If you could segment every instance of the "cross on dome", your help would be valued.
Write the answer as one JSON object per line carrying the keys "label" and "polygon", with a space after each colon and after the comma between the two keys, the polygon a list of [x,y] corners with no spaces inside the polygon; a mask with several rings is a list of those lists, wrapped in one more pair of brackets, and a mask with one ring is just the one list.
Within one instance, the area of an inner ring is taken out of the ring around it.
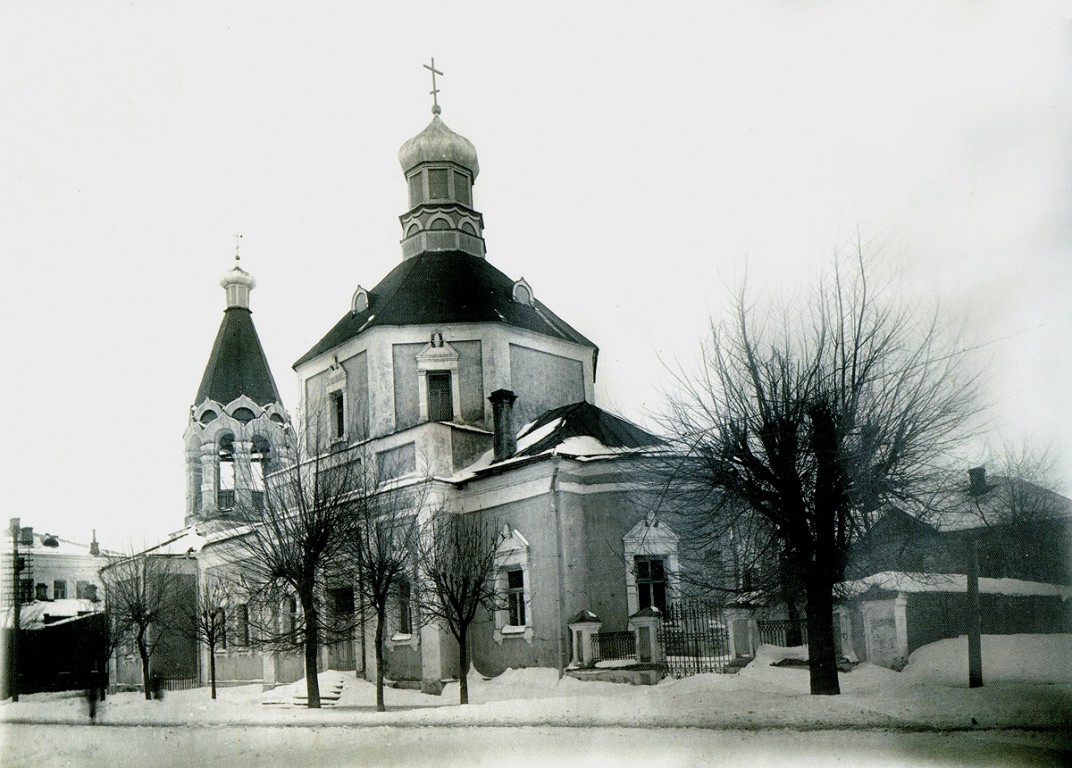
{"label": "cross on dome", "polygon": [[436,75],[441,75],[445,74],[435,68],[434,57],[431,57],[430,64],[421,65],[426,69],[430,70],[432,78],[432,91],[429,92],[433,97],[433,103],[432,112],[437,115],[441,113],[441,108],[438,104],[437,94],[439,93],[439,89],[436,86]]}

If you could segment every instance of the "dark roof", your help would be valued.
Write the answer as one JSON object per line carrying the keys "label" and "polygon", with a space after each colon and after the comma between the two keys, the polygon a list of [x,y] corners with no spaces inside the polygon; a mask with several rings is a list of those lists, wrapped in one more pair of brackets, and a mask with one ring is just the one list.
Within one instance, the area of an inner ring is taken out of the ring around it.
{"label": "dark roof", "polygon": [[608,448],[647,448],[665,445],[665,441],[647,432],[636,425],[585,401],[581,401],[545,412],[518,436],[519,443],[524,444],[524,437],[557,420],[559,424],[539,440],[516,451],[515,456],[535,456],[558,446],[571,437],[593,437]]}
{"label": "dark roof", "polygon": [[362,312],[349,312],[315,345],[295,363],[294,368],[373,327],[381,326],[432,325],[441,323],[498,322],[594,348],[594,344],[538,301],[532,306],[516,302],[512,298],[514,281],[482,258],[458,251],[427,252],[402,261],[369,293],[369,306]]}
{"label": "dark roof", "polygon": [[194,402],[195,406],[209,399],[225,405],[243,394],[261,406],[282,402],[254,326],[249,308],[241,307],[228,307],[225,312]]}

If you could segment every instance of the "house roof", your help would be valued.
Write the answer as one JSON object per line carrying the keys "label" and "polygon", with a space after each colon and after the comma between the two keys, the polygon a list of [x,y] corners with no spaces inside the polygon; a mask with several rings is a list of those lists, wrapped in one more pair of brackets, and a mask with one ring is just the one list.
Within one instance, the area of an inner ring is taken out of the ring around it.
{"label": "house roof", "polygon": [[[856,580],[843,582],[835,586],[836,593],[843,598],[857,597],[873,589],[883,591],[906,593],[938,592],[943,593],[965,593],[967,588],[967,576],[963,574],[923,573],[885,571]],[[1072,587],[1016,579],[979,577],[978,582],[980,593],[1029,596],[1054,596],[1066,600],[1072,598]]]}
{"label": "house roof", "polygon": [[479,322],[500,323],[594,348],[594,344],[537,300],[530,305],[513,300],[513,280],[482,258],[459,251],[426,252],[402,261],[374,288],[368,291],[368,306],[360,312],[349,312],[318,342],[293,365],[297,367],[318,355],[356,337],[369,328],[381,326],[400,326]]}
{"label": "house roof", "polygon": [[547,411],[534,421],[524,426],[517,435],[517,449],[509,458],[493,463],[494,451],[488,451],[472,464],[448,479],[454,482],[464,482],[480,475],[497,473],[553,455],[565,456],[583,461],[633,456],[663,449],[666,445],[665,441],[634,424],[584,401]]}
{"label": "house roof", "polygon": [[249,308],[237,306],[231,306],[226,309],[198,390],[194,402],[195,406],[209,399],[225,405],[243,394],[261,406],[282,402],[254,325]]}
{"label": "house roof", "polygon": [[553,449],[559,454],[583,456],[625,452],[664,446],[665,441],[634,424],[585,401],[582,401],[547,411],[532,423],[525,426],[518,435],[518,449],[514,455],[518,457],[537,455]]}
{"label": "house roof", "polygon": [[983,494],[973,495],[968,487],[958,489],[953,502],[926,520],[938,530],[945,532],[972,530],[1015,523],[1028,524],[1045,519],[1072,519],[1072,500],[1048,489],[1026,480],[999,475],[986,475],[986,490]]}

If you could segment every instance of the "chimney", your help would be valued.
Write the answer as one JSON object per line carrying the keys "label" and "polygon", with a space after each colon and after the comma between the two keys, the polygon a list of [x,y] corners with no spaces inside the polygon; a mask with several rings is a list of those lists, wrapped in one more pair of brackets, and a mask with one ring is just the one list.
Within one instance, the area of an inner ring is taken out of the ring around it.
{"label": "chimney", "polygon": [[969,476],[970,480],[969,491],[970,495],[975,496],[980,496],[986,493],[987,489],[986,475],[986,471],[985,467],[975,467],[969,469]]}
{"label": "chimney", "polygon": [[92,539],[89,551],[91,556],[99,556],[99,546],[96,539],[95,530],[94,528],[92,534]]}
{"label": "chimney", "polygon": [[510,457],[515,453],[517,448],[516,439],[513,423],[513,405],[517,397],[511,390],[500,389],[491,393],[489,397],[493,410],[493,439],[494,461],[498,462]]}

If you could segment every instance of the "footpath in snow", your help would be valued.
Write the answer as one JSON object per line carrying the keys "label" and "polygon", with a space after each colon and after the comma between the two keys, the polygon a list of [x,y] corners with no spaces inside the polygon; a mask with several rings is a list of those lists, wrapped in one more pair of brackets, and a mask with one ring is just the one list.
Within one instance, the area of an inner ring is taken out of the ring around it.
{"label": "footpath in snow", "polygon": [[[807,669],[771,666],[785,657],[801,656],[801,650],[762,646],[755,661],[735,675],[706,674],[642,687],[559,678],[553,669],[511,670],[489,681],[474,672],[469,678],[470,706],[458,706],[458,683],[449,683],[440,697],[390,687],[386,692],[387,713],[375,712],[375,686],[349,673],[330,671],[320,674],[321,691],[342,687],[335,705],[314,711],[292,705],[304,693],[305,681],[263,692],[260,686],[220,688],[217,701],[210,700],[207,688],[168,693],[163,701],[145,701],[140,693],[111,694],[98,710],[97,723],[112,725],[203,725],[236,724],[287,726],[555,726],[688,727],[738,729],[807,729],[870,728],[916,730],[1031,729],[1072,732],[1072,635],[984,636],[984,688],[967,688],[966,639],[944,640],[917,650],[901,673],[864,663],[841,676],[841,696],[809,696]],[[0,722],[88,723],[87,702],[77,693],[23,695],[20,701],[0,704]]]}

